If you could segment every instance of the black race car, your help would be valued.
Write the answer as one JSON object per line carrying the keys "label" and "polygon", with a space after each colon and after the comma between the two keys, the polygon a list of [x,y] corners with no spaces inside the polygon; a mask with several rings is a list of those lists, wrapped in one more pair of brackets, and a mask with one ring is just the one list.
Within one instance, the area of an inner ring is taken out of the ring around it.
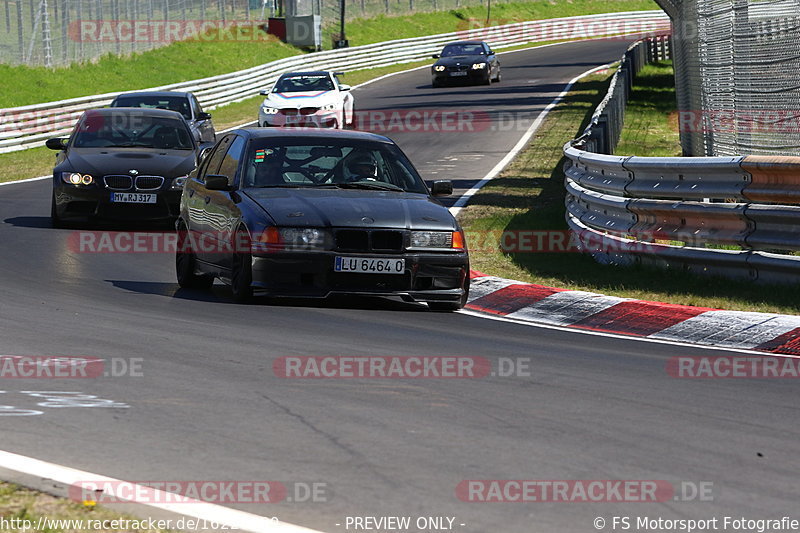
{"label": "black race car", "polygon": [[216,136],[211,114],[204,112],[197,98],[190,92],[164,91],[140,91],[129,93],[120,94],[110,103],[110,107],[128,107],[165,109],[180,112],[187,121],[197,143],[203,146],[215,144]]}
{"label": "black race car", "polygon": [[177,280],[183,288],[209,288],[216,276],[229,284],[235,301],[246,302],[257,292],[278,296],[323,297],[336,293],[399,296],[408,301],[426,302],[433,310],[457,310],[465,304],[469,288],[469,262],[463,232],[449,210],[431,196],[452,194],[452,182],[435,181],[430,191],[402,151],[388,138],[362,132],[253,129],[238,129],[224,136],[185,183],[177,225],[179,244],[176,259]]}
{"label": "black race car", "polygon": [[440,54],[433,54],[433,58],[438,59],[431,68],[432,82],[433,87],[438,87],[447,82],[465,81],[474,82],[490,85],[492,81],[501,82],[500,64],[496,55],[491,49],[488,44],[482,41],[460,41],[446,44]]}
{"label": "black race car", "polygon": [[188,175],[197,165],[198,147],[183,116],[177,112],[157,109],[105,108],[84,112],[69,138],[54,138],[47,141],[46,146],[59,152],[53,174],[53,190],[51,216],[53,227],[61,227],[67,219],[97,218],[123,220],[176,220],[182,188]]}

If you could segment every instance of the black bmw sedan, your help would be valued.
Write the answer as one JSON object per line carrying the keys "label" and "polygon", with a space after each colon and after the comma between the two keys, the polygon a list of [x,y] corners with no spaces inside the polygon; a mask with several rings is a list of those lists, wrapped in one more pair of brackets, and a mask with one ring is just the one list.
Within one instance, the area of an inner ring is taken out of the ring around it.
{"label": "black bmw sedan", "polygon": [[432,196],[452,194],[452,182],[437,181],[430,191],[404,153],[388,138],[361,132],[330,131],[241,129],[225,134],[185,183],[177,225],[179,244],[176,259],[177,280],[182,287],[209,288],[216,277],[229,284],[235,301],[248,302],[255,292],[276,296],[323,297],[336,293],[399,296],[408,301],[425,302],[436,310],[457,310],[465,304],[469,288],[469,260],[463,233],[450,211]]}
{"label": "black bmw sedan", "polygon": [[51,215],[53,227],[59,227],[71,219],[99,218],[117,220],[173,220],[177,218],[181,194],[184,182],[197,163],[198,147],[183,117],[178,112],[156,109],[107,108],[86,111],[78,121],[70,137],[49,139],[46,144],[49,148],[59,151],[53,173],[53,188]]}
{"label": "black bmw sedan", "polygon": [[432,55],[438,61],[431,67],[432,83],[433,87],[437,87],[449,82],[464,81],[489,85],[494,81],[499,83],[501,79],[500,63],[496,55],[491,49],[488,44],[482,41],[460,41],[446,44],[441,53]]}
{"label": "black bmw sedan", "polygon": [[108,107],[125,107],[166,109],[179,112],[184,116],[197,143],[203,147],[213,145],[216,139],[214,126],[211,115],[203,110],[198,100],[192,92],[163,91],[140,91],[117,95]]}

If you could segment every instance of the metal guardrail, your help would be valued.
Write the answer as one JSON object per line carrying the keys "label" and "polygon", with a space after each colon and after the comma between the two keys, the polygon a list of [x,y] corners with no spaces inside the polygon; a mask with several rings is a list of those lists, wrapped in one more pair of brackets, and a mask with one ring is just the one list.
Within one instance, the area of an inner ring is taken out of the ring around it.
{"label": "metal guardrail", "polygon": [[[644,11],[570,17],[524,22],[486,28],[478,28],[418,38],[396,40],[351,48],[312,53],[283,59],[232,73],[142,90],[174,90],[194,92],[203,106],[209,109],[255,96],[261,90],[270,86],[282,72],[295,70],[352,70],[381,67],[418,61],[429,58],[449,41],[467,39],[481,39],[490,42],[494,48],[499,49],[527,43],[574,39],[583,37],[625,35],[633,32],[657,32],[669,27],[669,20],[662,11]],[[104,94],[33,105],[0,109],[0,153],[20,150],[43,145],[47,138],[70,133],[75,122],[84,110],[106,106],[118,93]]]}
{"label": "metal guardrail", "polygon": [[645,263],[697,272],[770,282],[796,283],[800,274],[800,257],[790,253],[800,250],[800,157],[741,156],[737,157],[663,157],[614,156],[595,152],[611,151],[618,141],[624,118],[624,109],[631,81],[641,67],[641,58],[651,55],[654,44],[652,40],[635,44],[627,52],[612,79],[608,94],[598,107],[582,136],[566,144],[566,218],[580,248],[602,263],[620,264]]}

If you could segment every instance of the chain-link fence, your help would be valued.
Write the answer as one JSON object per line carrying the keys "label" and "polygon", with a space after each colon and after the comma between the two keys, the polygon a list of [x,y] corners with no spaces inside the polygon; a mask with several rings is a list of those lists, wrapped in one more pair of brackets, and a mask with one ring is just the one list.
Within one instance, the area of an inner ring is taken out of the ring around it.
{"label": "chain-link fence", "polygon": [[[175,41],[215,32],[221,38],[241,38],[241,34],[231,37],[229,30],[233,25],[249,27],[251,37],[270,16],[321,14],[325,37],[323,45],[328,46],[337,30],[341,11],[341,0],[0,0],[0,63],[55,67],[93,59],[108,53],[120,55],[152,49]],[[499,3],[507,0],[344,0],[346,19],[447,10],[460,7],[485,5],[489,9],[488,2]]]}
{"label": "chain-link fence", "polygon": [[676,83],[682,144],[685,156],[723,156],[752,154],[775,155],[800,155],[800,0],[657,0],[673,20]]}

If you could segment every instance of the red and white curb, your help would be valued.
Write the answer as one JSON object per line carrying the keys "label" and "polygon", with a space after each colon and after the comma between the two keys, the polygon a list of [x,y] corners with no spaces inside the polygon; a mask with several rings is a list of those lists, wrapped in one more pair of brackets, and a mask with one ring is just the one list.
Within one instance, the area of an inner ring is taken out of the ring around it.
{"label": "red and white curb", "polygon": [[796,316],[762,313],[731,311],[622,298],[581,291],[554,288],[495,277],[472,270],[470,294],[466,309],[513,319],[563,327],[677,342],[796,355],[800,355],[800,317]]}

